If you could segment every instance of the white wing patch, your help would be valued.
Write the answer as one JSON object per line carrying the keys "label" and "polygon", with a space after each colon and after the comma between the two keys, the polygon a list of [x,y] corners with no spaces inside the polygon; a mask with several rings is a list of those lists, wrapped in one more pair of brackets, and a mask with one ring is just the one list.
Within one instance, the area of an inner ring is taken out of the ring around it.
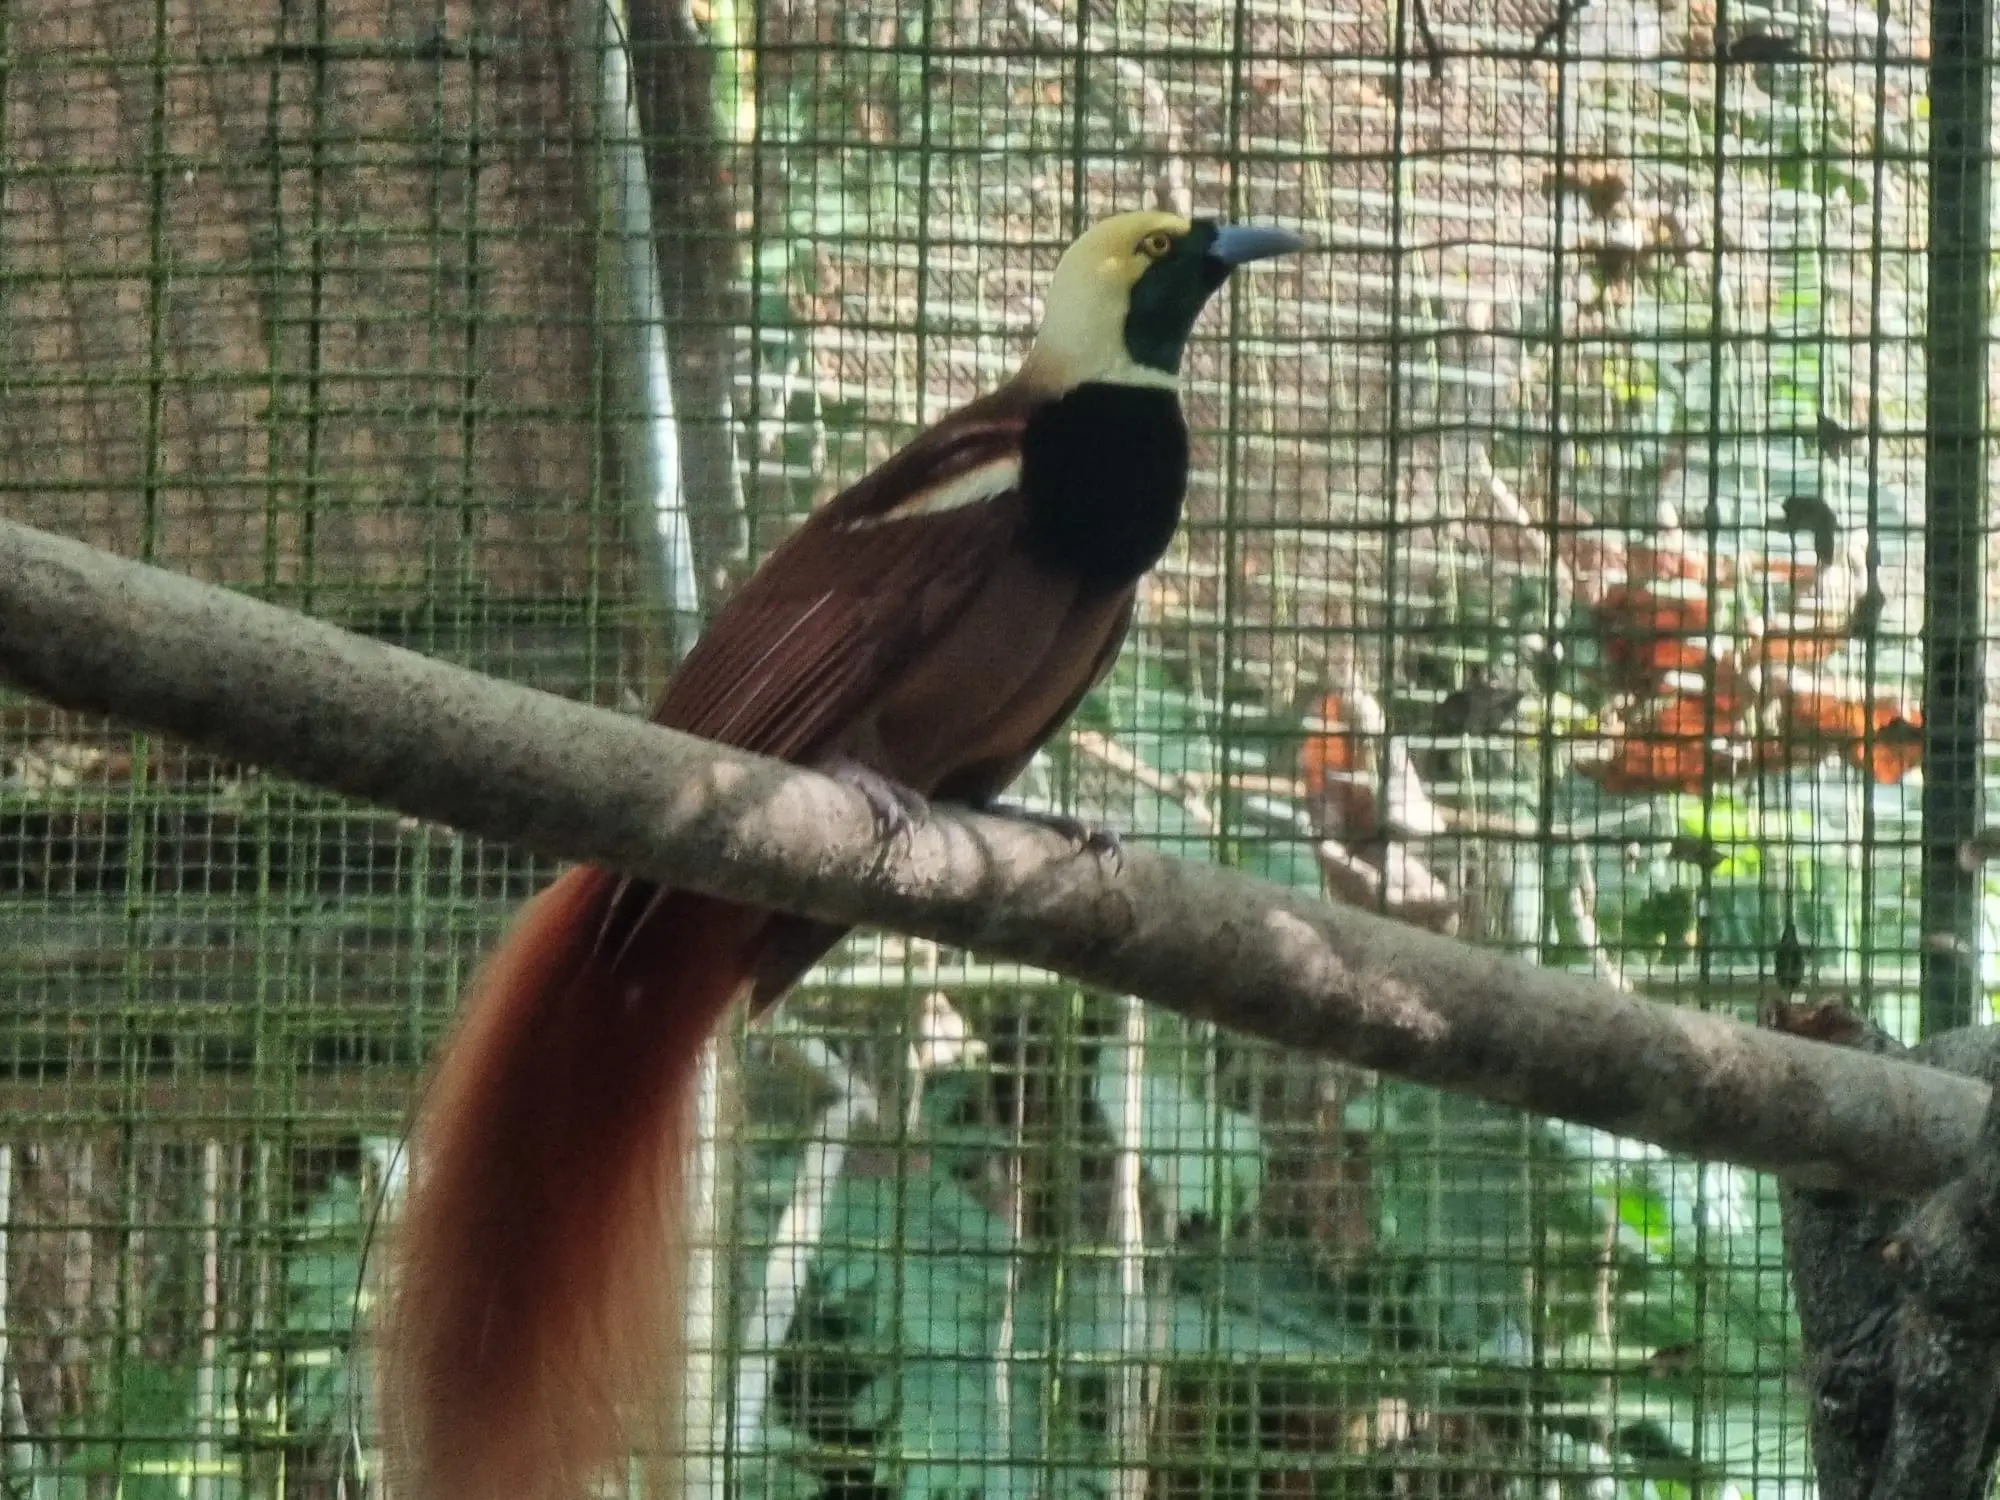
{"label": "white wing patch", "polygon": [[917,493],[882,512],[858,518],[847,523],[846,530],[861,530],[899,521],[940,514],[993,500],[1018,487],[1020,475],[1019,456],[1010,455],[989,462]]}

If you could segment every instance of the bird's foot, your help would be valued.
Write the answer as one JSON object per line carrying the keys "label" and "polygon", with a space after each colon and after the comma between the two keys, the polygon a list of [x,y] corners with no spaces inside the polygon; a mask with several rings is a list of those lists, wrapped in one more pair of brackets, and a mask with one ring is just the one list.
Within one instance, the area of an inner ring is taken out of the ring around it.
{"label": "bird's foot", "polygon": [[821,768],[825,773],[859,793],[868,804],[875,821],[877,839],[886,843],[906,834],[928,817],[928,802],[917,791],[859,762],[845,757],[836,757]]}
{"label": "bird's foot", "polygon": [[978,810],[990,815],[1045,828],[1066,838],[1076,845],[1078,853],[1092,853],[1108,864],[1114,873],[1122,869],[1124,856],[1122,838],[1116,831],[1106,826],[1092,824],[1069,815],[1044,811],[995,799],[983,803]]}

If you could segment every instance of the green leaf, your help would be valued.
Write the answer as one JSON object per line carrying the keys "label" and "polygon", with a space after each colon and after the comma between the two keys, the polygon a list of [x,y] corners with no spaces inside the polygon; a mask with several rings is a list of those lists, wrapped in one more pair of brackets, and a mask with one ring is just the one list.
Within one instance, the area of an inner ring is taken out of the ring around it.
{"label": "green leaf", "polygon": [[910,1354],[959,1354],[983,1348],[988,1330],[997,1324],[1011,1237],[1004,1222],[952,1180],[935,1170],[914,1171],[905,1177],[845,1175],[829,1201],[821,1251],[815,1263],[824,1297],[852,1304],[877,1342]]}
{"label": "green leaf", "polygon": [[806,1438],[766,1416],[754,1450],[735,1455],[731,1470],[731,1491],[742,1500],[820,1500],[827,1480],[813,1468],[818,1448]]}
{"label": "green leaf", "polygon": [[[139,1357],[99,1366],[93,1373],[93,1406],[111,1415],[108,1421],[84,1416],[82,1433],[117,1432],[118,1442],[89,1434],[56,1464],[57,1492],[63,1497],[116,1492],[127,1500],[184,1500],[194,1457],[191,1443],[178,1438],[190,1430],[196,1383],[193,1369]],[[238,1487],[224,1482],[218,1489],[223,1496],[238,1493]],[[162,1435],[175,1435],[176,1441],[160,1441]],[[102,1482],[115,1475],[115,1485]]]}
{"label": "green leaf", "polygon": [[333,1177],[308,1207],[283,1265],[287,1293],[285,1325],[293,1348],[292,1424],[304,1431],[335,1429],[347,1422],[359,1393],[371,1388],[364,1355],[353,1350],[353,1332],[358,1317],[365,1317],[373,1304],[373,1292],[362,1279],[362,1246],[372,1208],[357,1177]]}
{"label": "green leaf", "polygon": [[1332,1360],[1358,1358],[1370,1353],[1367,1304],[1313,1271],[1298,1255],[1272,1250],[1255,1252],[1229,1245],[1210,1255],[1188,1246],[1177,1259],[1165,1326],[1167,1351],[1180,1358],[1253,1359],[1300,1362],[1317,1368]]}
{"label": "green leaf", "polygon": [[904,1500],[1026,1500],[1040,1477],[1032,1460],[1040,1456],[1033,1432],[1035,1406],[1026,1390],[1010,1391],[1008,1420],[1004,1421],[998,1397],[999,1365],[988,1358],[913,1359],[873,1382],[857,1404],[857,1418],[863,1425],[895,1433],[892,1441],[882,1444],[875,1464],[879,1478]]}
{"label": "green leaf", "polygon": [[[1384,1279],[1402,1283],[1410,1310],[1431,1325],[1430,1337],[1448,1349],[1510,1362],[1526,1345],[1528,1331],[1541,1321],[1559,1335],[1563,1328],[1538,1316],[1533,1280],[1525,1271],[1525,1257],[1538,1236],[1568,1233],[1587,1243],[1602,1222],[1588,1183],[1544,1123],[1516,1112],[1411,1085],[1385,1083],[1348,1104],[1346,1125],[1372,1133],[1371,1173],[1375,1210],[1375,1242]],[[1592,1266],[1565,1256],[1545,1269],[1542,1303],[1571,1309],[1588,1308],[1594,1292]]]}
{"label": "green leaf", "polygon": [[1264,1148],[1260,1131],[1251,1117],[1204,1100],[1160,1063],[1161,1049],[1149,1049],[1139,1082],[1140,1096],[1136,1119],[1129,1118],[1119,1094],[1124,1085],[1116,1047],[1100,1048],[1092,1080],[1093,1096],[1121,1150],[1137,1151],[1151,1176],[1168,1193],[1176,1219],[1206,1218],[1221,1234],[1254,1210],[1263,1174]]}

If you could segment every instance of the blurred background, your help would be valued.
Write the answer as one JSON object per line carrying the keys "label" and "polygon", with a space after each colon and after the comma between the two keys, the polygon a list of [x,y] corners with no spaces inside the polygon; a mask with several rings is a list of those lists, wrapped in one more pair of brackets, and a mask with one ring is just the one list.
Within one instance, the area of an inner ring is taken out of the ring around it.
{"label": "blurred background", "polygon": [[[1846,996],[1903,1037],[1988,1017],[1992,887],[1974,856],[1988,778],[1984,574],[1989,99],[1954,56],[1991,50],[1985,0],[1335,0],[8,0],[0,5],[0,512],[540,688],[642,713],[707,611],[815,503],[1020,359],[1055,255],[1093,217],[1153,205],[1285,223],[1321,248],[1237,280],[1204,319],[1185,382],[1198,466],[1186,525],[1115,671],[1029,775],[1026,793],[1188,858],[1220,862],[1683,1004],[1748,1018],[1767,995]],[[854,939],[764,1028],[725,1039],[707,1099],[689,1482],[698,1500],[1226,1500],[1775,1497],[1811,1488],[1771,1183],[1243,1041],[1111,996],[913,940]],[[0,1474],[10,1495],[46,1500],[357,1496],[378,1490],[366,1326],[379,1292],[365,1252],[399,1192],[407,1108],[473,963],[548,869],[522,855],[13,698],[0,697]]]}

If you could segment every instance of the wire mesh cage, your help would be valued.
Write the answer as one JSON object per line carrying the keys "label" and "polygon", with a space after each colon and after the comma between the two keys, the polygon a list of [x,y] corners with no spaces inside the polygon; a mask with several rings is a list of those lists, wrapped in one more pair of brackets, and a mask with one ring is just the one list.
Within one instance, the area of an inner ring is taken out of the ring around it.
{"label": "wire mesh cage", "polygon": [[[0,511],[535,686],[641,711],[710,607],[813,506],[1022,358],[1055,254],[1095,215],[1135,205],[1220,212],[1302,228],[1318,251],[1234,284],[1199,329],[1182,387],[1196,454],[1187,520],[1114,670],[1024,779],[1023,794],[1156,844],[1671,999],[1748,1016],[1769,989],[1855,995],[1895,1031],[1982,1016],[1983,881],[1954,860],[1980,805],[1986,101],[1935,86],[1929,47],[1944,21],[1905,1],[1323,4],[1313,0],[927,0],[906,7],[714,0],[17,1],[0,7]],[[1771,1184],[1758,1177],[1268,1048],[1027,970],[893,936],[858,936],[768,1025],[724,1037],[706,1106],[688,1472],[698,1493],[925,1499],[1787,1494],[1812,1484]],[[0,1458],[21,1495],[328,1495],[377,1482],[367,1249],[405,1174],[397,1146],[428,1055],[480,953],[549,868],[529,857],[15,698],[0,702]]]}

